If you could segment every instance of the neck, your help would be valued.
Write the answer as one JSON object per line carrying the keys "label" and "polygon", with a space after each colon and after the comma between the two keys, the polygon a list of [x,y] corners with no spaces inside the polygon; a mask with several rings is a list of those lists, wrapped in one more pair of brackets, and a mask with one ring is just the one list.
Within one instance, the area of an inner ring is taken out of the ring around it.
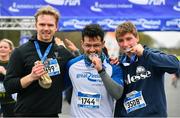
{"label": "neck", "polygon": [[0,60],[3,61],[8,61],[9,60],[9,56],[0,56]]}

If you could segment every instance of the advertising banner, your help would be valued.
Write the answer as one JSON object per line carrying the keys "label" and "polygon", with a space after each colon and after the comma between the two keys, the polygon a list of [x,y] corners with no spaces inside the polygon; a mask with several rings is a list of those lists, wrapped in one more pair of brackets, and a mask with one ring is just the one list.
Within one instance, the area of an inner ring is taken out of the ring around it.
{"label": "advertising banner", "polygon": [[114,31],[118,24],[128,20],[132,21],[137,26],[138,30],[144,31],[163,30],[180,30],[180,0],[1,0],[0,7],[0,17],[3,18],[13,18],[13,17],[17,18],[21,17],[26,18],[32,18],[39,7],[46,5],[50,5],[58,9],[61,14],[61,18],[59,24],[60,30],[66,31],[81,30],[86,24],[93,23],[97,23],[101,25],[105,30],[110,31]]}

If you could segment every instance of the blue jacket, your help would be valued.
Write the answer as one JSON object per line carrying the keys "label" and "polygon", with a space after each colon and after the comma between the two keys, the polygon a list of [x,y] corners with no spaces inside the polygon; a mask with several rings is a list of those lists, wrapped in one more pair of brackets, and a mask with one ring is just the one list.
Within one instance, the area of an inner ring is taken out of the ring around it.
{"label": "blue jacket", "polygon": [[[123,70],[123,76],[125,83],[124,88],[124,92],[121,98],[117,101],[115,109],[115,117],[162,117],[160,116],[166,117],[167,115],[167,109],[165,92],[164,87],[164,76],[165,72],[170,73],[174,73],[178,71],[180,67],[178,59],[175,56],[171,55],[163,54],[165,53],[156,50],[145,47],[143,53],[144,54],[140,57],[136,57],[132,60],[130,65],[126,65],[126,66],[122,63],[120,64]],[[125,58],[124,54],[121,59],[121,62],[123,62]]]}

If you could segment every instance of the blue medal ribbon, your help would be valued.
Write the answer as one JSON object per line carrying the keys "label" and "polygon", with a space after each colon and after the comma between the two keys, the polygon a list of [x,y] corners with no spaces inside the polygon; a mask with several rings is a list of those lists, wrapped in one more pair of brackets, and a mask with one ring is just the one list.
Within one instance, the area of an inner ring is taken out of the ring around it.
{"label": "blue medal ribbon", "polygon": [[34,41],[35,47],[39,57],[41,60],[43,64],[44,62],[47,58],[47,56],[49,53],[52,46],[52,43],[49,44],[45,51],[44,55],[42,55],[39,45],[37,41]]}
{"label": "blue medal ribbon", "polygon": [[132,55],[131,56],[129,62],[128,60],[128,56],[126,55],[121,58],[121,62],[124,66],[128,66],[133,63],[137,61],[138,59],[136,55],[134,54]]}

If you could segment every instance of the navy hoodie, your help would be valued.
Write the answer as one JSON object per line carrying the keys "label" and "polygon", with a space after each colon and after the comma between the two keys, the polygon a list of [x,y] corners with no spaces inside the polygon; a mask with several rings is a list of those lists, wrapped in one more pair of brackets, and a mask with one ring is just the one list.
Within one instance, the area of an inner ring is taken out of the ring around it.
{"label": "navy hoodie", "polygon": [[[174,56],[172,55],[168,55],[162,52],[152,49],[145,47],[144,48],[143,55],[140,57],[135,56],[134,60],[129,61],[132,63],[130,65],[126,65],[123,63],[120,64],[123,70],[124,79],[125,81],[124,92],[121,98],[116,102],[115,111],[115,117],[166,117],[167,115],[167,109],[165,92],[164,85],[164,76],[165,72],[170,73],[174,73],[178,71],[180,67],[178,59]],[[121,58],[121,62],[123,62],[126,56],[124,54]],[[127,58],[126,62],[129,59]]]}

